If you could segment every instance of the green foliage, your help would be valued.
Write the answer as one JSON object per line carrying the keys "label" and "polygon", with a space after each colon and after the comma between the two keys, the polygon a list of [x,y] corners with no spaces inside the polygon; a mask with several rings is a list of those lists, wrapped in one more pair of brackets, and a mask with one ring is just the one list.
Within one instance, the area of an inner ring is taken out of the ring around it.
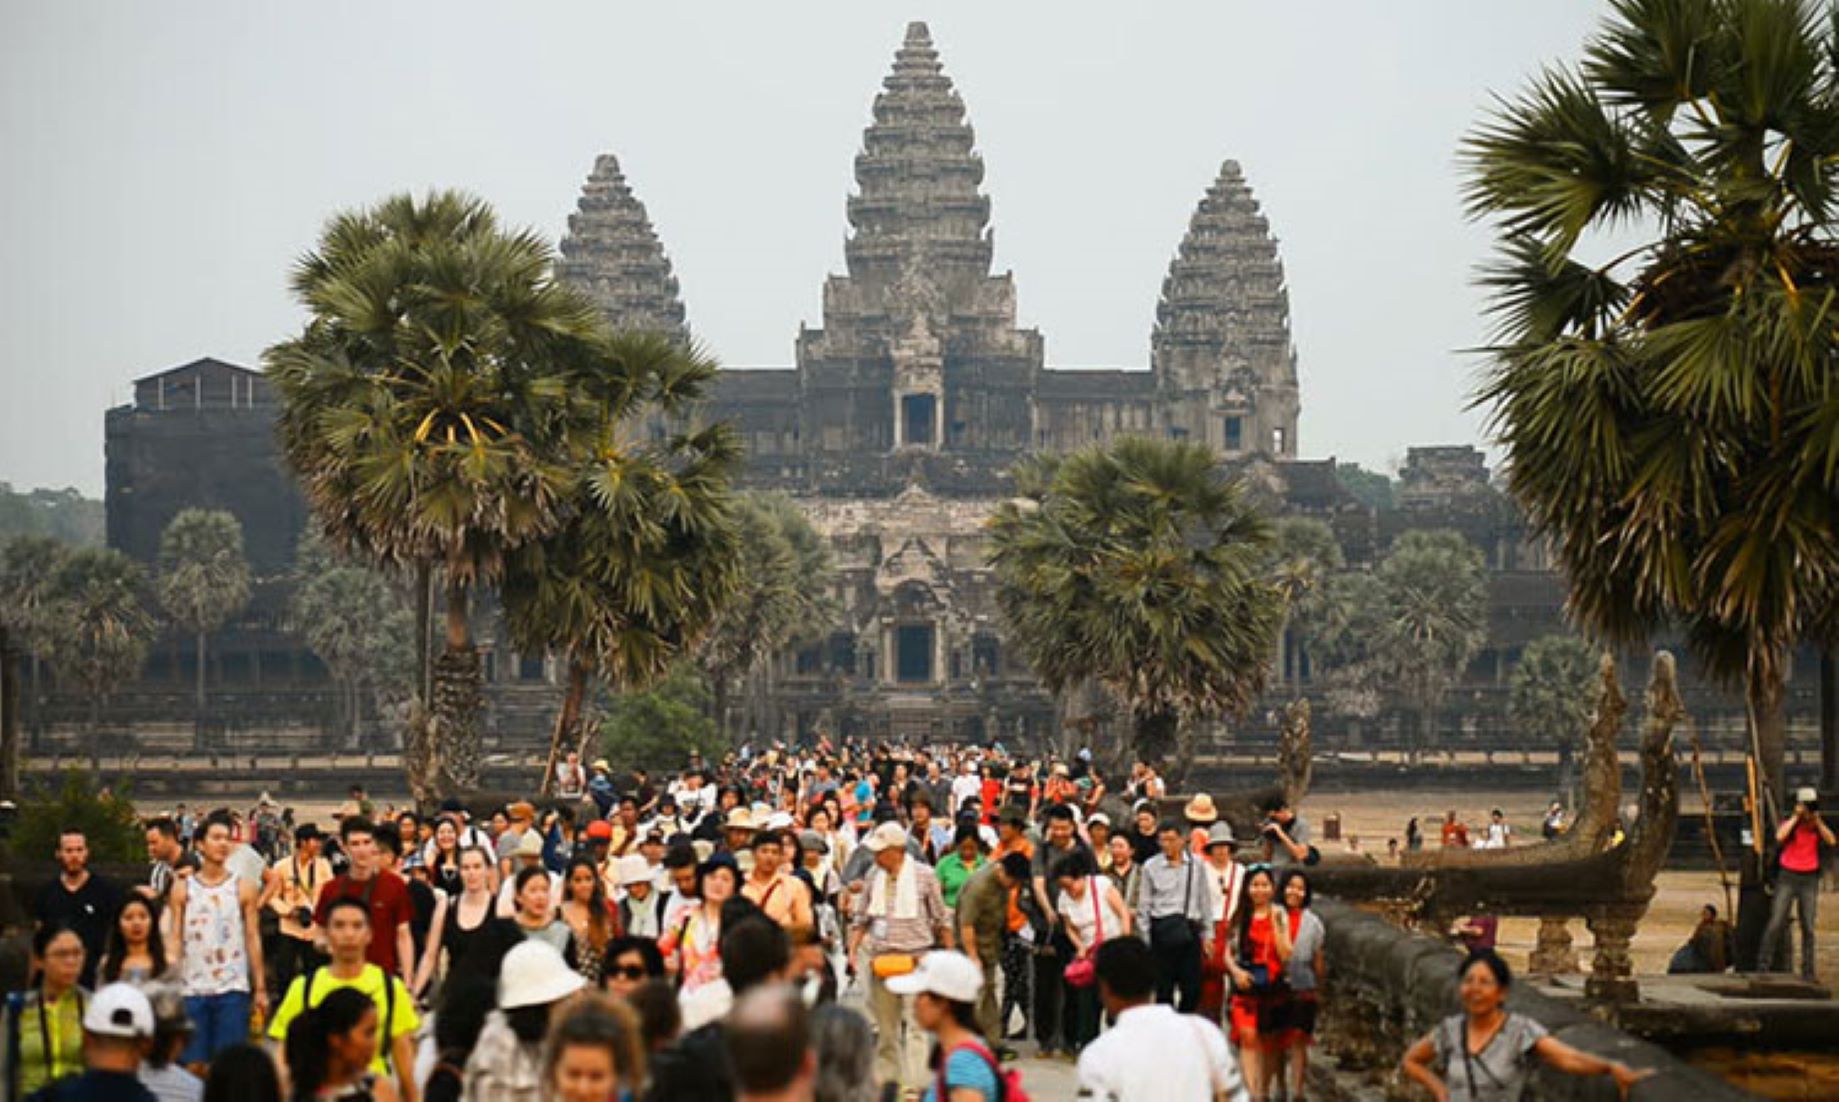
{"label": "green foliage", "polygon": [[828,546],[793,502],[783,494],[746,493],[738,496],[736,514],[741,559],[745,566],[736,580],[736,589],[720,611],[714,630],[699,652],[699,660],[711,683],[726,690],[730,682],[749,674],[777,652],[818,639],[834,625],[840,612],[831,590],[835,571]]}
{"label": "green foliage", "polygon": [[53,793],[24,800],[8,846],[15,859],[36,862],[49,860],[56,851],[59,833],[66,828],[80,828],[86,836],[94,863],[131,863],[145,860],[145,842],[135,807],[125,791],[99,792],[85,771],[73,768],[67,772],[60,787]]}
{"label": "green foliage", "polygon": [[996,597],[1015,644],[1050,689],[1059,694],[1087,680],[1101,684],[1132,710],[1141,752],[1159,758],[1199,719],[1242,714],[1265,682],[1282,612],[1282,596],[1268,577],[1272,538],[1270,523],[1249,504],[1239,483],[1229,481],[1208,449],[1188,442],[1132,437],[1058,457],[1039,457],[1017,468],[1018,498],[1000,505],[990,523],[990,561],[996,576]]}
{"label": "green foliage", "polygon": [[1336,464],[1335,474],[1342,487],[1363,504],[1377,510],[1388,511],[1395,507],[1394,480],[1384,473],[1368,471],[1356,463],[1341,462]]}
{"label": "green foliage", "polygon": [[252,582],[250,567],[244,555],[242,526],[235,516],[227,511],[189,508],[176,513],[161,536],[155,587],[159,602],[174,625],[191,635],[216,631],[248,605]]}
{"label": "green foliage", "polygon": [[1839,634],[1839,513],[1839,247],[1833,220],[1839,157],[1839,32],[1828,7],[1801,0],[1618,0],[1578,65],[1548,68],[1469,136],[1465,148],[1469,210],[1498,230],[1499,259],[1486,276],[1498,328],[1491,369],[1479,393],[1506,454],[1507,485],[1538,530],[1552,542],[1569,581],[1569,612],[1592,635],[1620,644],[1642,641],[1664,623],[1682,626],[1696,655],[1718,676],[1747,684],[1765,771],[1778,789],[1782,781],[1783,691],[1789,652],[1803,637],[1829,641]]}
{"label": "green foliage", "polygon": [[1580,738],[1592,715],[1597,674],[1597,659],[1588,645],[1572,635],[1547,635],[1528,643],[1511,675],[1508,714],[1516,732],[1531,743],[1546,743],[1569,749]]}
{"label": "green foliage", "polygon": [[110,549],[81,549],[67,554],[53,577],[46,614],[48,625],[48,653],[56,674],[88,692],[96,703],[140,672],[155,624],[142,599],[147,580],[141,567],[121,552]]}
{"label": "green foliage", "polygon": [[17,536],[44,536],[74,547],[100,547],[105,539],[106,519],[102,501],[85,497],[72,487],[61,490],[38,489],[21,492],[0,480],[0,543]]}
{"label": "green foliage", "polygon": [[1345,561],[1331,527],[1318,519],[1286,516],[1276,522],[1270,574],[1285,602],[1284,639],[1286,650],[1294,646],[1313,656],[1319,647],[1340,629],[1350,611],[1336,582]]}
{"label": "green foliage", "polygon": [[1487,581],[1482,555],[1457,533],[1437,530],[1417,530],[1404,533],[1375,571],[1381,614],[1368,645],[1377,672],[1402,703],[1419,713],[1419,749],[1429,741],[1441,699],[1479,649],[1486,637]]}
{"label": "green foliage", "polygon": [[364,564],[339,558],[315,532],[302,537],[296,559],[294,582],[288,610],[288,626],[318,656],[347,695],[348,723],[358,722],[357,695],[365,689],[385,699],[401,699],[413,694],[417,663],[415,613],[401,591],[379,571]]}
{"label": "green foliage", "polygon": [[601,728],[602,752],[616,769],[644,768],[650,770],[676,768],[686,764],[692,751],[702,754],[704,760],[718,760],[728,747],[708,712],[711,694],[692,664],[681,663],[673,667],[660,682],[645,691],[616,694]]}
{"label": "green foliage", "polygon": [[53,584],[68,552],[66,545],[49,536],[21,535],[10,538],[0,550],[0,630],[5,632],[8,647],[27,651],[48,647],[51,623],[48,613],[53,596]]}

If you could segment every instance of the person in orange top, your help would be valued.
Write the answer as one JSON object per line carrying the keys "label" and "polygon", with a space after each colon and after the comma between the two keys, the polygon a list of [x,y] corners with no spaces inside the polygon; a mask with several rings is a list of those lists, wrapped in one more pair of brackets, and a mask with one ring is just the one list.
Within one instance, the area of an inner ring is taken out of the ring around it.
{"label": "person in orange top", "polygon": [[[998,1020],[1006,1025],[1010,1018],[1012,1007],[1020,1007],[1025,1021],[1023,1031],[1008,1036],[1019,1037],[1026,1031],[1026,1022],[1032,1006],[1033,934],[1027,917],[1018,906],[1019,892],[1027,886],[1019,881],[1008,893],[1006,933],[1002,945],[1003,995]],[[991,863],[1000,864],[1008,854],[1018,854],[1032,861],[1035,848],[1026,835],[1027,821],[1019,810],[1004,812],[998,826],[998,844],[990,856]],[[1002,1039],[993,1037],[993,1043]]]}
{"label": "person in orange top", "polygon": [[742,888],[742,894],[757,905],[767,916],[787,929],[798,927],[815,927],[810,891],[803,883],[788,874],[785,865],[785,835],[778,831],[762,830],[752,840],[753,866]]}
{"label": "person in orange top", "polygon": [[1457,818],[1457,812],[1453,809],[1446,812],[1446,817],[1441,829],[1441,845],[1447,848],[1469,848],[1469,828]]}

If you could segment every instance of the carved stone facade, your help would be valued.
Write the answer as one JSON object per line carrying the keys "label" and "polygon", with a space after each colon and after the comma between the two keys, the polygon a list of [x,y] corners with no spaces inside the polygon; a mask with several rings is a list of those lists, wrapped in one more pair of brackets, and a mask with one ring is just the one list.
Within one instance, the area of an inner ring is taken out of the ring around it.
{"label": "carved stone facade", "polygon": [[[855,160],[856,193],[848,198],[844,272],[824,282],[822,327],[800,329],[793,368],[726,371],[707,414],[734,423],[748,447],[747,485],[793,493],[836,549],[845,620],[832,638],[781,663],[779,735],[824,724],[850,731],[973,736],[1046,732],[1054,722],[1051,703],[1002,645],[983,554],[983,526],[1016,461],[1034,450],[1065,451],[1134,433],[1201,440],[1228,459],[1263,465],[1295,458],[1299,401],[1284,279],[1274,237],[1237,163],[1228,161],[1202,199],[1171,263],[1152,329],[1148,369],[1056,370],[1047,367],[1042,334],[1017,326],[1015,277],[993,271],[992,213],[972,127],[924,23],[912,23],[896,53]],[[593,292],[617,326],[679,330],[684,316],[662,247],[610,156],[598,159],[564,244],[561,276]]]}

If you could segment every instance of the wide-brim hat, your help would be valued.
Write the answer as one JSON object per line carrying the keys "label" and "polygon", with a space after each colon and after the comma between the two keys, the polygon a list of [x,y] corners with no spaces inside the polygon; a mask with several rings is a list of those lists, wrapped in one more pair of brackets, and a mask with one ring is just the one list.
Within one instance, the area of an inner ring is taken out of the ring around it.
{"label": "wide-brim hat", "polygon": [[756,831],[758,827],[750,810],[745,807],[737,806],[728,813],[723,824],[725,830]]}
{"label": "wide-brim hat", "polygon": [[1194,796],[1184,808],[1184,817],[1193,823],[1212,823],[1218,819],[1218,812],[1210,795],[1206,793],[1201,793]]}
{"label": "wide-brim hat", "polygon": [[527,940],[511,948],[504,956],[500,972],[498,1006],[505,1010],[555,1003],[581,989],[586,982],[579,972],[569,966],[559,951],[545,941]]}
{"label": "wide-brim hat", "polygon": [[1223,845],[1236,848],[1239,844],[1229,823],[1222,821],[1214,823],[1209,829],[1206,845],[1209,849],[1215,846]]}
{"label": "wide-brim hat", "polygon": [[598,758],[591,763],[590,768],[595,771],[610,772],[611,768],[610,764],[607,759],[602,758]]}

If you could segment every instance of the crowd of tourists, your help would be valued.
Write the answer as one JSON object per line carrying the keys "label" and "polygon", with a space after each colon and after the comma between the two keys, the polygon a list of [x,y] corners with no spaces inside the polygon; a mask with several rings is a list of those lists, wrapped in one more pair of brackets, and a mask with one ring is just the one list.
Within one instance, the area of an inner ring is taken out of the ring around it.
{"label": "crowd of tourists", "polygon": [[[36,899],[30,987],[7,998],[0,1068],[5,1097],[48,1099],[402,1100],[871,1099],[1019,1102],[1026,1092],[1011,1063],[1023,1049],[1074,1065],[1082,1097],[1122,1100],[1303,1098],[1324,973],[1324,925],[1311,909],[1311,827],[1293,808],[1274,802],[1254,838],[1239,838],[1206,793],[1172,801],[1147,763],[1110,783],[1086,754],[1035,762],[991,748],[871,748],[825,744],[742,753],[658,778],[568,756],[543,788],[553,796],[478,809],[450,800],[431,816],[379,807],[358,788],[323,828],[264,802],[253,815],[175,813],[145,823],[150,871],[125,885],[90,870],[87,839],[74,829],[58,839],[58,872]],[[1483,1040],[1482,1071],[1506,1075],[1534,1056],[1585,1072],[1589,1059],[1515,1024],[1513,1061]],[[1412,1075],[1447,1075],[1452,1098],[1465,1060],[1453,1027],[1413,1049]],[[1487,975],[1504,992],[1506,967],[1484,950],[1463,967],[1464,1014],[1476,1019]]]}

